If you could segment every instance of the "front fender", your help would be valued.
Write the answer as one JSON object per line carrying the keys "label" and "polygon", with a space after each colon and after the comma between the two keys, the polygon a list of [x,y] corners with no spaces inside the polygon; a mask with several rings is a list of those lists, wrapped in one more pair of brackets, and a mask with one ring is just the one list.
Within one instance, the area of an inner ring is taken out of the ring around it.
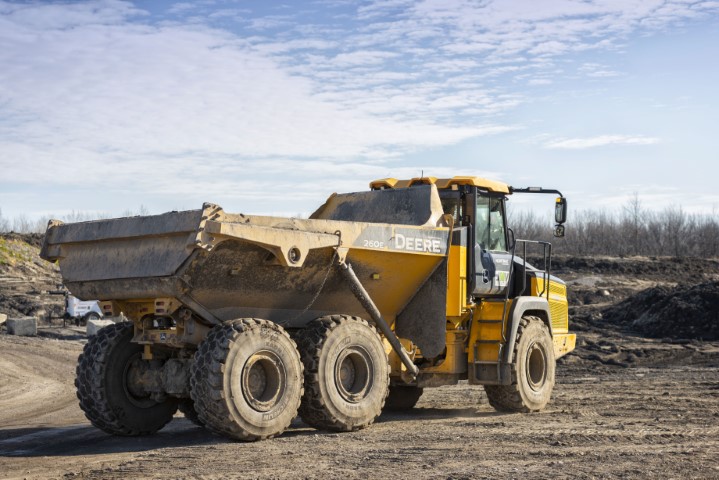
{"label": "front fender", "polygon": [[522,317],[528,314],[535,315],[543,320],[549,329],[550,334],[553,339],[554,335],[550,319],[550,314],[548,301],[544,298],[524,296],[515,298],[512,303],[509,314],[509,321],[507,342],[503,356],[503,362],[510,364],[514,361],[513,355],[514,351],[514,345],[516,341],[518,329]]}

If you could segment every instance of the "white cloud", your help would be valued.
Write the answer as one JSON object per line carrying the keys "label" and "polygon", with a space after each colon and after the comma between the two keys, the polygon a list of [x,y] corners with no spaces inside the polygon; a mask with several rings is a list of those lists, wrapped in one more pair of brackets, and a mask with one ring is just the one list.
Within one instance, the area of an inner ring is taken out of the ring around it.
{"label": "white cloud", "polygon": [[[408,153],[459,143],[469,139],[518,129],[505,115],[532,98],[524,89],[529,85],[561,84],[569,72],[593,79],[593,85],[623,73],[606,56],[600,65],[572,55],[620,49],[632,34],[653,32],[719,10],[718,2],[669,0],[548,0],[539,7],[531,0],[375,0],[359,3],[340,0],[325,0],[301,5],[263,3],[260,13],[245,2],[182,2],[153,15],[121,0],[51,3],[11,3],[0,1],[0,167],[4,178],[17,178],[20,183],[49,185],[108,184],[130,197],[142,194],[202,196],[222,191],[221,198],[263,194],[287,174],[281,185],[302,198],[320,195],[310,185],[314,177],[340,179],[336,190],[366,188],[366,176],[415,176],[421,167],[395,168]],[[604,135],[584,138],[543,138],[539,144],[550,149],[576,149],[615,145],[651,145],[660,140],[648,136]]]}
{"label": "white cloud", "polygon": [[588,77],[601,78],[613,77],[620,76],[621,73],[610,69],[610,68],[605,65],[597,63],[585,63],[579,67],[579,73],[584,75]]}
{"label": "white cloud", "polygon": [[[364,2],[353,10],[350,4],[342,2],[343,17],[351,20],[350,24],[316,21],[324,26],[312,28],[310,35],[316,36],[318,30],[335,45],[336,55],[311,55],[300,50],[292,51],[281,46],[304,36],[293,26],[277,38],[256,38],[257,48],[277,49],[283,51],[278,63],[313,81],[315,93],[335,93],[334,100],[339,104],[345,103],[353,109],[401,118],[421,118],[427,113],[422,101],[415,102],[409,110],[405,104],[391,102],[373,87],[378,84],[400,86],[408,97],[424,98],[426,103],[438,106],[440,96],[465,97],[468,104],[480,89],[488,96],[512,95],[521,97],[507,78],[507,72],[534,69],[530,85],[550,84],[566,75],[555,67],[551,59],[594,50],[617,50],[633,32],[649,33],[719,10],[715,2],[674,0],[594,0],[590,1],[552,0],[542,2],[541,7],[531,0],[490,1],[480,2],[468,0],[376,0]],[[427,83],[448,82],[454,75],[474,75],[478,81],[471,88],[459,88],[443,83],[438,92],[427,92],[424,87]],[[622,75],[616,68],[604,64],[599,68],[579,71],[584,76],[599,80]],[[387,79],[383,83],[376,77],[377,72],[404,74],[413,77],[403,82]],[[517,105],[496,100],[493,114],[505,112]],[[454,115],[457,102],[451,102],[444,111],[434,113],[448,117]],[[357,88],[363,85],[371,88],[363,88],[362,102],[357,99]],[[342,100],[342,93],[347,93],[347,103]],[[484,109],[473,113],[480,116]]]}
{"label": "white cloud", "polygon": [[537,78],[535,79],[530,79],[527,83],[528,85],[533,86],[540,86],[549,85],[553,83],[553,81],[549,79],[543,78]]}
{"label": "white cloud", "polygon": [[543,148],[554,149],[560,149],[575,150],[593,148],[614,145],[634,146],[647,145],[653,145],[659,143],[661,140],[655,137],[620,135],[600,135],[600,136],[581,138],[558,139],[546,142]]}
{"label": "white cloud", "polygon": [[370,65],[379,65],[385,62],[388,59],[395,58],[400,55],[394,52],[378,51],[355,51],[355,52],[339,54],[329,61],[336,67],[346,67]]}
{"label": "white cloud", "polygon": [[[209,27],[172,25],[156,26],[127,22],[139,13],[122,2],[74,5],[66,11],[59,6],[2,4],[0,39],[0,97],[3,107],[3,120],[0,124],[0,167],[5,175],[26,183],[66,183],[106,181],[136,183],[138,178],[149,175],[155,185],[165,176],[171,184],[187,171],[198,174],[193,180],[213,179],[229,170],[239,175],[248,159],[261,159],[267,167],[277,157],[328,158],[327,164],[371,157],[387,158],[416,149],[452,144],[473,137],[500,132],[507,127],[488,125],[442,125],[430,117],[409,119],[376,116],[371,108],[347,109],[348,103],[316,95],[310,81],[286,74],[276,61],[250,48],[234,35]],[[338,55],[346,65],[373,64],[397,55],[376,50]],[[230,156],[239,168],[230,170],[214,158]],[[385,74],[387,83],[393,81],[392,75]],[[323,46],[306,43],[297,47]],[[453,103],[438,97],[437,102]],[[398,104],[408,105],[398,97]]]}

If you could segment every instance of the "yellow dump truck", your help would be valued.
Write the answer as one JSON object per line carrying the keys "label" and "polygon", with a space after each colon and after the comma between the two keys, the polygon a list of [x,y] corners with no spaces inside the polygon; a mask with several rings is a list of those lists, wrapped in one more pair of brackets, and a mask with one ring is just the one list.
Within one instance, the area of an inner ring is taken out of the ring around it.
{"label": "yellow dump truck", "polygon": [[[566,288],[562,281],[551,275],[551,244],[517,239],[506,224],[505,203],[510,195],[522,192],[557,193],[555,235],[563,236],[567,202],[557,190],[518,188],[477,177],[423,178],[407,180],[385,179],[372,182],[367,192],[332,195],[308,220],[227,213],[217,205],[206,204],[199,210],[68,224],[49,222],[41,257],[59,264],[65,285],[79,298],[100,299],[105,316],[125,315],[131,321],[108,326],[89,340],[78,360],[76,385],[81,407],[94,426],[114,435],[153,434],[170,421],[178,408],[192,421],[222,435],[239,440],[259,440],[281,434],[298,414],[310,426],[331,431],[351,431],[370,425],[385,408],[412,409],[425,388],[458,383],[483,384],[492,407],[506,411],[537,411],[547,405],[555,382],[555,359],[574,349],[575,335],[569,333]],[[525,261],[528,246],[541,250],[542,268],[535,268]]]}

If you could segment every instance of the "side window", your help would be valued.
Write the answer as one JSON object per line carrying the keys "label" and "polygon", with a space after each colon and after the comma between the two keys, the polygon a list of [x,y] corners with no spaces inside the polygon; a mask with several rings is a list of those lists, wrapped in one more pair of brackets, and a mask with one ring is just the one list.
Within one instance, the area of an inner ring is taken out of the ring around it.
{"label": "side window", "polygon": [[462,216],[461,207],[461,203],[459,195],[454,196],[441,198],[442,207],[445,214],[450,214],[454,217],[455,225],[459,225],[461,221]]}
{"label": "side window", "polygon": [[477,197],[476,226],[476,240],[484,250],[495,251],[507,251],[506,246],[505,223],[503,207],[503,203],[501,198],[486,197],[481,195]]}

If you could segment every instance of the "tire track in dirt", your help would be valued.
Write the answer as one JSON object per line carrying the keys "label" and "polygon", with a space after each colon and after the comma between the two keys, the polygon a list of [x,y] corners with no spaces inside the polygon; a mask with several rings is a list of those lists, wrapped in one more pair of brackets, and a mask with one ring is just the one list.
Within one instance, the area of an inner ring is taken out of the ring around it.
{"label": "tire track in dirt", "polygon": [[[48,424],[70,424],[82,421],[83,416],[78,407],[72,380],[77,356],[81,349],[81,342],[47,340],[40,338],[23,338],[4,336],[0,349],[0,429],[15,426],[28,426]],[[3,430],[0,430],[0,438],[4,437]]]}

